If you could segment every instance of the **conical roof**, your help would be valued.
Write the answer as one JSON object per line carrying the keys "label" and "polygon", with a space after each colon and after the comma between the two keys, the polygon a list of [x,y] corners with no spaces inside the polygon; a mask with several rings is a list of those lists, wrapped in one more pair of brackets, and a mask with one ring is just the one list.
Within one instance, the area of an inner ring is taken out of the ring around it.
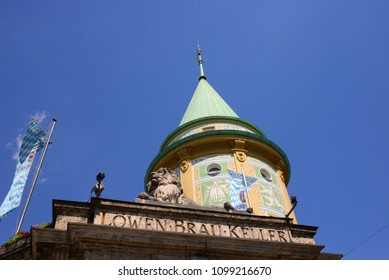
{"label": "conical roof", "polygon": [[213,88],[207,81],[205,77],[201,77],[198,85],[189,104],[185,113],[181,121],[179,126],[194,120],[206,117],[218,116],[233,117],[238,118],[238,116],[233,110]]}

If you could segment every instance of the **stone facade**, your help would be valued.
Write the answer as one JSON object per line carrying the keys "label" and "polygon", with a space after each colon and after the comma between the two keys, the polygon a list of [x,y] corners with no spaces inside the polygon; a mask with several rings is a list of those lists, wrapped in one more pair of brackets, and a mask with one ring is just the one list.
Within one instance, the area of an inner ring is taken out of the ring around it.
{"label": "stone facade", "polygon": [[0,247],[0,259],[17,260],[27,260],[32,258],[31,249],[31,236],[27,236],[20,239],[10,244],[4,244],[4,245]]}
{"label": "stone facade", "polygon": [[324,246],[315,244],[314,237],[318,228],[293,224],[289,218],[262,217],[239,211],[227,211],[223,209],[190,206],[137,199],[137,203],[95,198],[89,203],[53,200],[53,228],[31,229],[31,237],[22,242],[11,247],[3,247],[0,253],[0,259],[162,259],[326,259],[339,259],[342,255],[321,253]]}

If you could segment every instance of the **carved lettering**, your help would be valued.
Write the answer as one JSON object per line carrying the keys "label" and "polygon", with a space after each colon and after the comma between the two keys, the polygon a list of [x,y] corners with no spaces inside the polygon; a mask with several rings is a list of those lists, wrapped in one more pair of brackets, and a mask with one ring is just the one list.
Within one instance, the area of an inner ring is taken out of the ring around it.
{"label": "carved lettering", "polygon": [[249,227],[241,227],[242,232],[243,234],[243,238],[253,239],[252,238],[251,232]]}
{"label": "carved lettering", "polygon": [[275,236],[276,231],[274,230],[268,230],[271,242],[272,241],[276,241]]}
{"label": "carved lettering", "polygon": [[221,236],[228,236],[229,238],[230,234],[230,231],[228,226],[223,225],[221,226],[220,227]]}
{"label": "carved lettering", "polygon": [[220,236],[221,234],[220,226],[218,225],[211,225],[212,233],[212,235],[216,236]]}
{"label": "carved lettering", "polygon": [[176,227],[174,221],[170,220],[167,220],[166,223],[166,231],[175,231]]}
{"label": "carved lettering", "polygon": [[176,232],[182,233],[186,231],[186,228],[184,224],[184,221],[178,220],[176,222]]}
{"label": "carved lettering", "polygon": [[140,223],[141,223],[143,218],[138,216],[129,216],[129,227],[134,228],[139,228]]}
{"label": "carved lettering", "polygon": [[252,239],[256,239],[261,240],[261,238],[258,228],[250,228],[251,230],[252,235]]}
{"label": "carved lettering", "polygon": [[105,223],[105,214],[107,213],[103,212],[101,214],[101,224],[104,225]]}
{"label": "carved lettering", "polygon": [[200,231],[201,234],[211,235],[210,234],[207,229],[205,224],[201,224]]}
{"label": "carved lettering", "polygon": [[155,220],[151,218],[146,217],[148,218],[145,219],[145,229],[153,229],[152,224],[152,222]]}
{"label": "carved lettering", "polygon": [[161,220],[157,219],[156,220],[156,230],[159,230],[160,227],[160,230],[165,231],[166,225],[166,220],[163,220],[164,222],[163,226]]}
{"label": "carved lettering", "polygon": [[277,242],[291,242],[290,234],[287,229],[283,230],[271,229],[256,227],[233,225],[193,222],[182,220],[160,219],[157,218],[117,214],[101,213],[101,217],[106,218],[98,220],[100,223],[104,222],[104,223],[118,227],[125,227],[139,229],[163,231],[168,231],[180,233],[200,234],[204,235],[230,237],[231,238],[239,238],[252,239]]}
{"label": "carved lettering", "polygon": [[195,229],[195,224],[191,222],[188,222],[187,224],[187,228],[188,232],[187,230],[188,233],[192,233],[196,234]]}
{"label": "carved lettering", "polygon": [[120,227],[124,227],[126,223],[126,218],[122,215],[117,215],[113,217],[112,222],[114,226]]}
{"label": "carved lettering", "polygon": [[285,232],[283,231],[278,230],[277,232],[278,232],[279,237],[279,241],[282,242],[288,242],[288,241],[285,237]]}
{"label": "carved lettering", "polygon": [[237,230],[238,226],[230,226],[230,236],[232,237],[234,236],[238,238],[241,238],[235,230]]}
{"label": "carved lettering", "polygon": [[259,229],[260,239],[262,240],[269,241],[269,239],[265,239],[264,236],[262,229]]}

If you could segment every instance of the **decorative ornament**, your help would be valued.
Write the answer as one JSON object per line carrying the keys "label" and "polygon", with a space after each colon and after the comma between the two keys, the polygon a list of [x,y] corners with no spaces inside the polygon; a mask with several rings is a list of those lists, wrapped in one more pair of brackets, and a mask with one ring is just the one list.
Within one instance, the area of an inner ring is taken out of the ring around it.
{"label": "decorative ornament", "polygon": [[184,172],[189,168],[189,162],[187,160],[183,160],[180,165],[181,170]]}
{"label": "decorative ornament", "polygon": [[237,159],[241,162],[244,162],[246,159],[246,154],[242,151],[237,151],[236,154]]}

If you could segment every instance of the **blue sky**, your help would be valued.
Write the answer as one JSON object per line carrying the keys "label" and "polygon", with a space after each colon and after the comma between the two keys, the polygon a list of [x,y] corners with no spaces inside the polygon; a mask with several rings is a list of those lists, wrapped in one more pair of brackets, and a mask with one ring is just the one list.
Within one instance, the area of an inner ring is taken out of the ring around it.
{"label": "blue sky", "polygon": [[[32,225],[51,221],[51,199],[84,201],[88,199],[97,173],[102,170],[106,173],[104,198],[133,201],[143,189],[144,174],[166,136],[178,126],[198,82],[199,71],[195,57],[197,40],[202,45],[205,73],[209,82],[241,118],[258,126],[285,151],[291,163],[292,174],[288,189],[290,195],[296,195],[299,202],[296,212],[299,223],[319,227],[315,242],[326,245],[325,251],[347,254],[343,259],[389,259],[389,225],[353,251],[359,244],[389,223],[388,197],[389,117],[388,107],[389,79],[389,2],[349,0],[262,1],[0,1],[0,200],[4,199],[12,182],[16,164],[13,157],[18,150],[17,144],[27,128],[31,116],[40,117],[42,126],[48,130],[52,117],[58,120],[54,135],[55,144],[50,147],[23,226],[26,231]],[[4,243],[14,232],[21,206],[0,223],[0,243]]]}

